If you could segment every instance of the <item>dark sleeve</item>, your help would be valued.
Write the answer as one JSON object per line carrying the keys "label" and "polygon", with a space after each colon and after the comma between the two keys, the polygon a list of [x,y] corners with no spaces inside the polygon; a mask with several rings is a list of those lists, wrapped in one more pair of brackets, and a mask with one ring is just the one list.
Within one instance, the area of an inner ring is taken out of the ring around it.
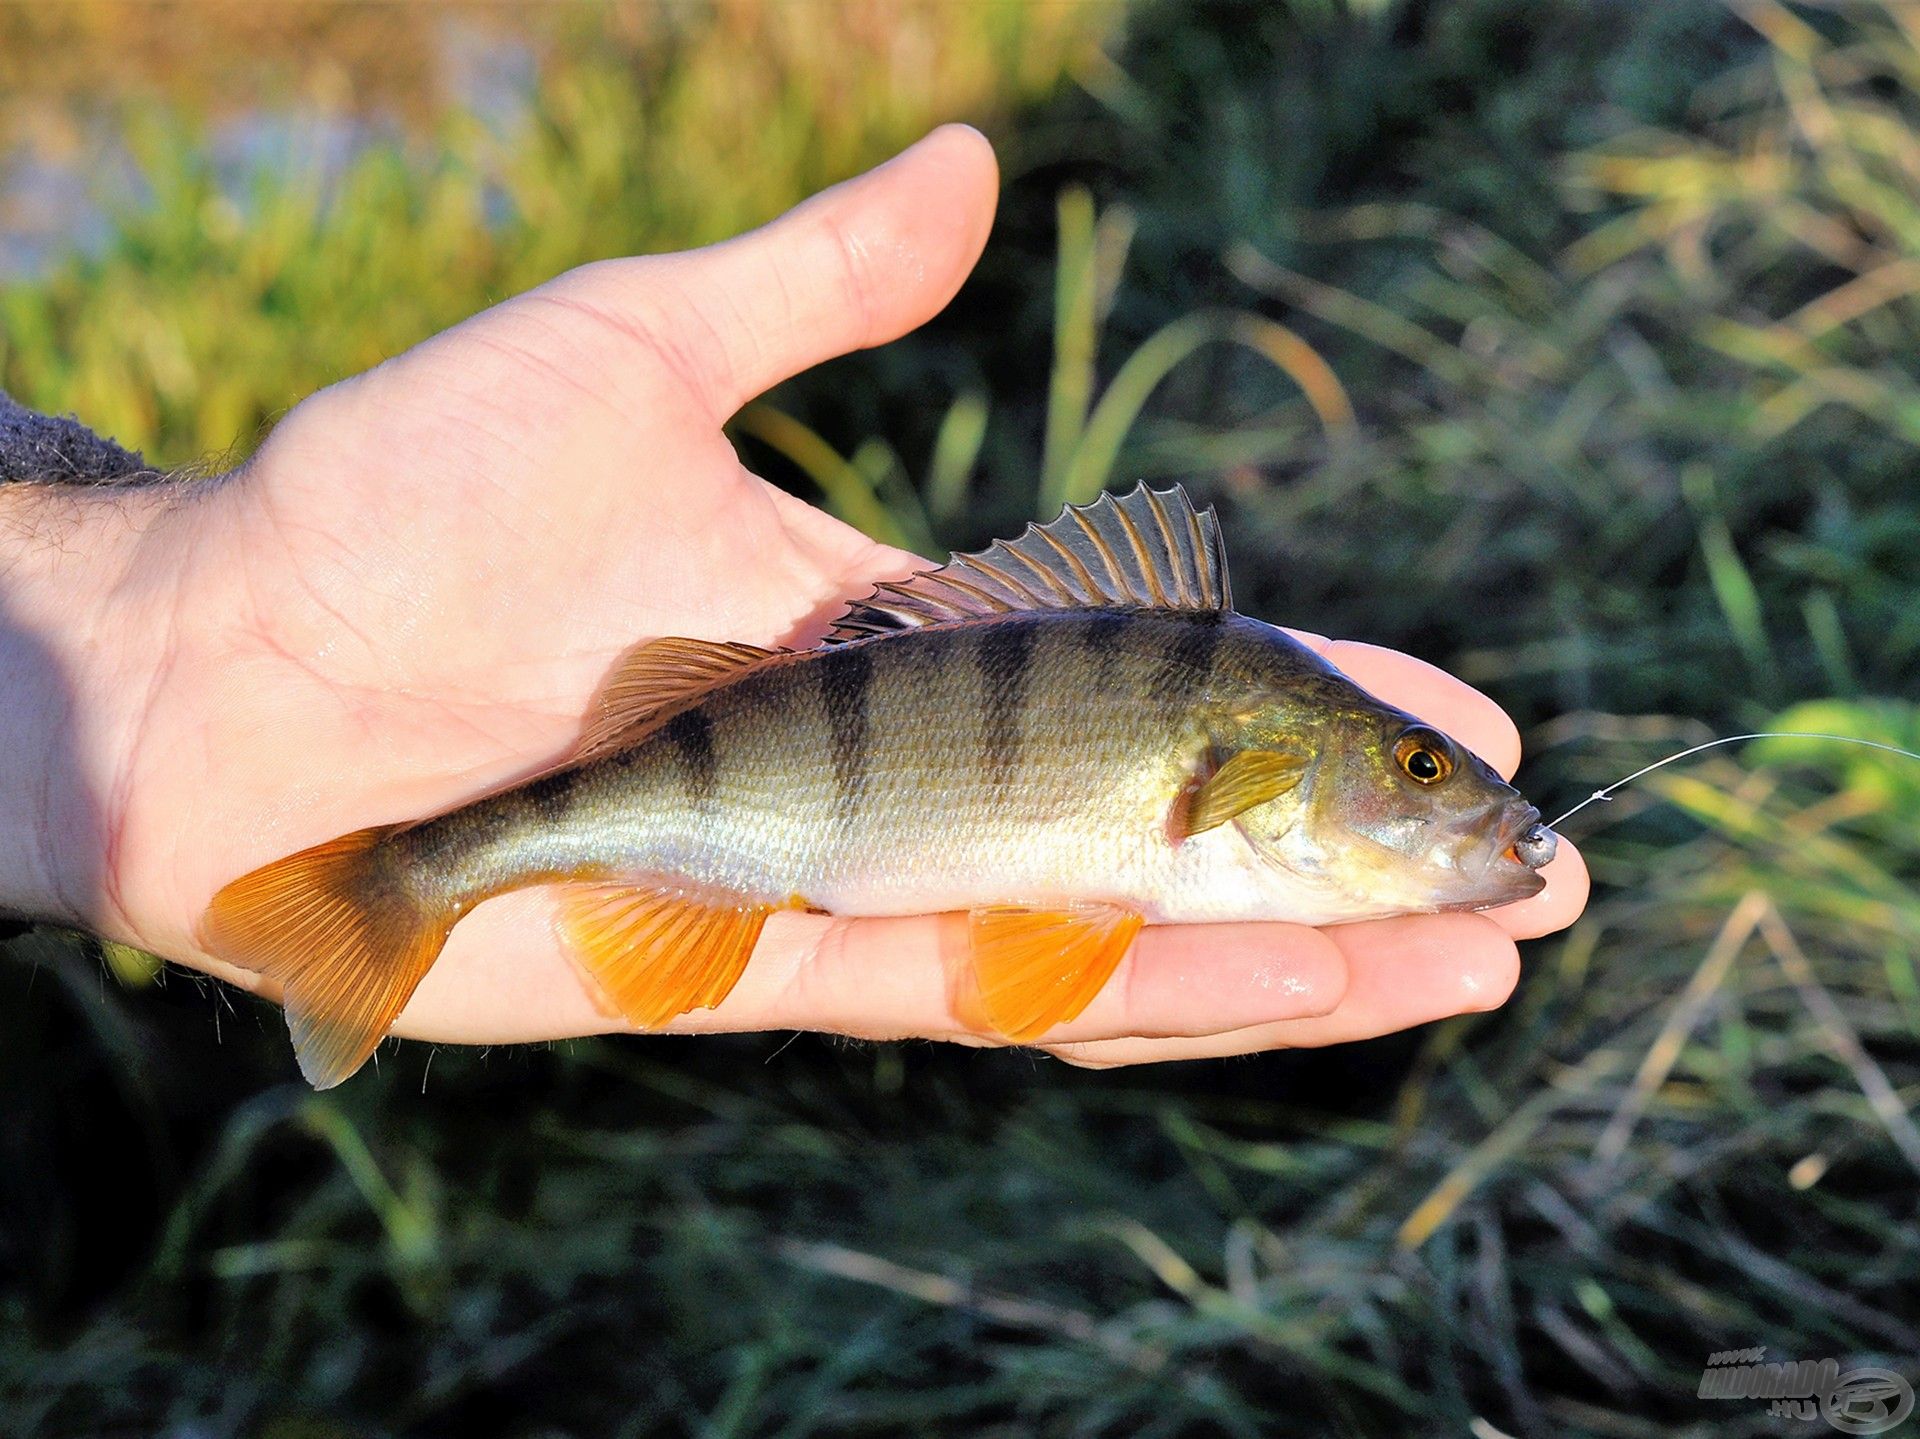
{"label": "dark sleeve", "polygon": [[[87,429],[72,418],[56,418],[29,411],[0,390],[0,482],[107,484],[151,473],[141,457]],[[0,916],[0,942],[25,931],[29,926]]]}
{"label": "dark sleeve", "polygon": [[110,483],[152,473],[142,457],[88,430],[75,419],[50,417],[24,408],[0,390],[0,482]]}

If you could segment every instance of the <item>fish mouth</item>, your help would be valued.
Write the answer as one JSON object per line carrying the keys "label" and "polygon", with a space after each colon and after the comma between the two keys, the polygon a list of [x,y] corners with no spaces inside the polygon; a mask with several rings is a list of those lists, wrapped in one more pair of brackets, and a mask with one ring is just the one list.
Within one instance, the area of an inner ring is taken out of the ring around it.
{"label": "fish mouth", "polygon": [[1539,809],[1520,801],[1493,831],[1483,850],[1482,869],[1469,894],[1448,908],[1483,911],[1535,896],[1546,887],[1546,879],[1538,871],[1554,857],[1558,840],[1553,831],[1542,823]]}
{"label": "fish mouth", "polygon": [[1530,804],[1504,827],[1502,838],[1506,841],[1500,852],[1502,858],[1511,860],[1531,871],[1538,871],[1551,861],[1557,853],[1558,835],[1541,821],[1541,812]]}

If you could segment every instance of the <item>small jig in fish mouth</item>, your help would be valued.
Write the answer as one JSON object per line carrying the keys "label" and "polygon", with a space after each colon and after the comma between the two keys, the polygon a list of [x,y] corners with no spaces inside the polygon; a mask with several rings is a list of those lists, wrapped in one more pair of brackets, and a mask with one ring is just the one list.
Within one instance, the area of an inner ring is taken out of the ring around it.
{"label": "small jig in fish mouth", "polygon": [[1558,837],[1553,830],[1543,823],[1537,821],[1520,834],[1511,847],[1510,853],[1521,863],[1534,870],[1540,869],[1553,859],[1557,851]]}

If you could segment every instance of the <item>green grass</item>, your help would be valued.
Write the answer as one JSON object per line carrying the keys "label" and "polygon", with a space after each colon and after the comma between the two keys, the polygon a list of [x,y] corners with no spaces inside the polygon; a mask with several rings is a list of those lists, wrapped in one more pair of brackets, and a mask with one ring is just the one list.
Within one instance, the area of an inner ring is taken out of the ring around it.
{"label": "green grass", "polygon": [[[661,8],[629,45],[610,13],[590,6],[527,19],[536,53],[546,53],[535,106],[484,116],[453,109],[413,138],[383,141],[378,114],[365,120],[364,149],[343,166],[298,140],[238,173],[218,162],[197,112],[134,99],[107,109],[144,183],[115,187],[110,154],[95,185],[113,223],[99,252],[72,255],[28,283],[0,284],[0,383],[25,403],[81,412],[93,424],[168,465],[252,447],[272,419],[313,389],[366,368],[489,303],[593,258],[701,245],[764,222],[821,188],[872,164],[956,114],[990,119],[1051,91],[1094,50],[1112,7],[951,6],[898,5],[888,21],[853,37],[807,21],[800,10]],[[53,53],[77,41],[64,33],[39,35],[30,14],[6,20]],[[343,6],[343,23],[380,24]]]}
{"label": "green grass", "polygon": [[[0,1140],[0,1428],[10,1433],[421,1434],[574,1434],[1768,1434],[1763,1405],[1694,1397],[1708,1352],[1764,1343],[1776,1357],[1886,1363],[1919,1380],[1920,1174],[1920,776],[1871,752],[1775,740],[1663,771],[1570,822],[1600,882],[1592,912],[1567,935],[1528,947],[1521,989],[1504,1011],[1342,1051],[1099,1075],[1009,1055],[799,1039],[595,1042],[485,1054],[404,1046],[370,1079],[318,1098],[294,1086],[275,1014],[182,977],[124,992],[82,946],[30,936],[0,1031],[9,1124]],[[1488,688],[1528,731],[1527,791],[1551,809],[1715,731],[1818,728],[1913,747],[1920,736],[1920,502],[1914,491],[1920,50],[1886,11],[1540,6],[1445,7],[1145,7],[1067,91],[1030,75],[993,92],[1012,163],[1004,217],[979,280],[925,336],[787,387],[737,426],[755,462],[881,535],[929,548],[975,542],[1109,483],[1179,477],[1222,505],[1241,605],[1260,615],[1414,648]],[[636,198],[688,137],[601,119],[679,115],[598,62],[550,76],[529,135],[372,153],[324,199],[280,176],[209,232],[207,178],[172,120],[155,132],[156,207],[128,216],[103,252],[0,294],[5,382],[178,458],[225,445],[301,393],[595,247],[689,243],[760,216],[898,140],[924,113],[869,127],[823,162],[768,109],[765,145],[714,197],[687,183],[649,219]],[[471,226],[479,172],[511,176],[531,221]],[[712,40],[704,110],[723,108],[726,42]]]}

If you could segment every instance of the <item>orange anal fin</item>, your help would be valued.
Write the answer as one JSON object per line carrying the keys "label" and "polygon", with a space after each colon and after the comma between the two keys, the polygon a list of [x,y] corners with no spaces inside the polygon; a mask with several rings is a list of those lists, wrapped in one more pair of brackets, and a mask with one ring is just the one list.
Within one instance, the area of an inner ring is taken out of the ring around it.
{"label": "orange anal fin", "polygon": [[1136,911],[1107,903],[1041,908],[1010,905],[976,908],[968,914],[971,960],[981,1008],[989,1024],[1007,1038],[1024,1043],[1079,1015],[1108,981],[1142,926],[1143,917]]}
{"label": "orange anal fin", "polygon": [[637,1027],[654,1029],[691,1010],[716,1006],[731,991],[744,969],[772,905],[724,893],[663,886],[595,883],[566,885],[560,895],[560,927],[568,949],[616,1011]]}
{"label": "orange anal fin", "polygon": [[387,1033],[438,953],[462,911],[453,905],[416,899],[380,849],[392,826],[354,832],[272,863],[231,882],[216,894],[201,925],[201,942],[213,956],[278,981],[296,1054],[303,1075],[318,1089],[332,1088],[358,1070]]}

